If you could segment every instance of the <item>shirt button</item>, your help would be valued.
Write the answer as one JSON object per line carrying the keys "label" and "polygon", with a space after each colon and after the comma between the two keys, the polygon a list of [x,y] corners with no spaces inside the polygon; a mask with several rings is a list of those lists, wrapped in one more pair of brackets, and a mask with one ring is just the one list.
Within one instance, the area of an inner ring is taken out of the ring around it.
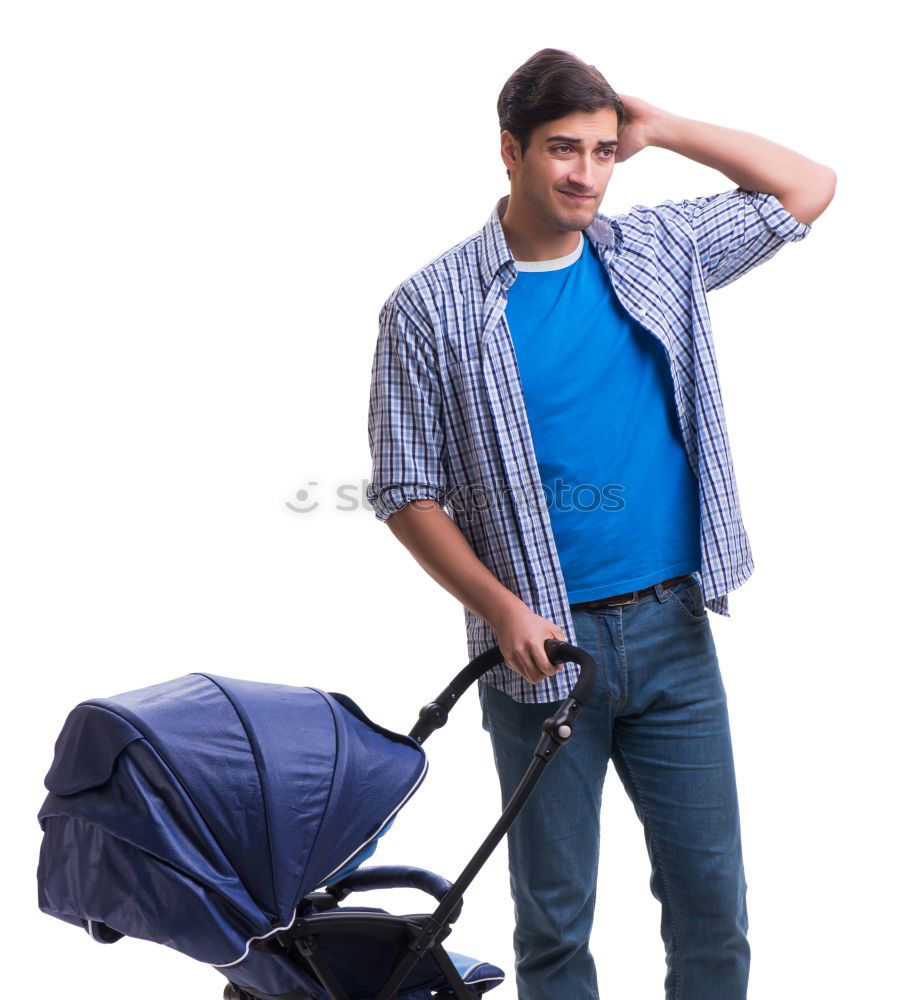
{"label": "shirt button", "polygon": [[648,311],[648,310],[646,306],[640,306],[638,312],[642,315],[646,315]]}

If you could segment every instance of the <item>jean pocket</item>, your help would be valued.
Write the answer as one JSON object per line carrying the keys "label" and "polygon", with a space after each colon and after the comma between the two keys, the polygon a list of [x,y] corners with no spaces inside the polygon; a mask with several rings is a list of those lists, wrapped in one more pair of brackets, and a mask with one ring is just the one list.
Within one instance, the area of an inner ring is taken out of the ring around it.
{"label": "jean pocket", "polygon": [[693,577],[689,577],[671,586],[667,591],[672,602],[692,621],[701,622],[707,620],[708,612],[704,600],[703,593],[697,581]]}

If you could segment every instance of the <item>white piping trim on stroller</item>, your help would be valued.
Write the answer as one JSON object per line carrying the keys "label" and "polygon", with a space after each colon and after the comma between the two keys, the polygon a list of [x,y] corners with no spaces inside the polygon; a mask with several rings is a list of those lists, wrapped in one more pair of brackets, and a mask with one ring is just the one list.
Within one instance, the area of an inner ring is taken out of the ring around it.
{"label": "white piping trim on stroller", "polygon": [[474,986],[475,985],[482,982],[503,982],[505,978],[505,974],[501,976],[489,976],[473,980],[468,984],[466,978],[462,980],[468,985]]}
{"label": "white piping trim on stroller", "polygon": [[282,927],[274,928],[265,934],[257,936],[254,936],[247,940],[243,954],[237,959],[231,962],[218,964],[212,963],[212,968],[226,968],[240,963],[248,956],[250,948],[253,942],[266,939],[276,934],[291,928],[296,920],[297,914],[296,906],[291,920],[286,926]]}
{"label": "white piping trim on stroller", "polygon": [[[477,961],[464,972],[459,974],[464,982],[467,982],[467,977],[477,968],[488,963],[481,961]],[[500,982],[505,979],[505,973],[501,976],[490,976],[475,980],[469,985],[472,985],[481,982],[493,981]]]}
{"label": "white piping trim on stroller", "polygon": [[[392,812],[378,827],[376,833],[365,841],[340,864],[317,884],[322,885],[362,850],[365,846],[369,844],[406,803],[423,781],[428,767],[428,760],[424,756],[424,764],[422,772],[414,784],[405,796]],[[243,954],[237,959],[227,963],[211,963],[213,968],[226,968],[236,965],[245,960],[249,953],[251,945],[256,941],[264,940],[274,935],[291,928],[297,919],[297,907],[295,907],[291,920],[286,926],[274,928],[265,934],[251,937],[247,941]]]}
{"label": "white piping trim on stroller", "polygon": [[376,833],[357,848],[342,862],[338,865],[326,876],[321,880],[320,885],[325,884],[334,874],[340,870],[377,836],[379,832],[384,828],[403,806],[418,788],[423,781],[428,767],[428,761],[426,757],[424,759],[424,766],[420,776],[404,798],[396,807],[392,812],[380,825]]}

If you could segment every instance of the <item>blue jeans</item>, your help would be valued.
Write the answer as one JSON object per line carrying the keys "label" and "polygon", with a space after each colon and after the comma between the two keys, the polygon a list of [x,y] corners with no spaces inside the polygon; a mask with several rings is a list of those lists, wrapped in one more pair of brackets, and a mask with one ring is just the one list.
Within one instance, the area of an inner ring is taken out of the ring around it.
{"label": "blue jeans", "polygon": [[[750,958],[746,896],[737,795],[725,692],[701,590],[692,576],[626,606],[592,611],[572,607],[578,645],[597,661],[596,691],[583,710],[573,736],[550,763],[508,835],[510,881],[516,916],[514,939],[519,1000],[593,1000],[598,997],[595,963],[588,947],[594,912],[600,838],[600,806],[608,762],[611,758],[641,822],[652,869],[650,889],[661,905],[661,932],[667,955],[666,1000],[743,1000],[746,996]],[[487,684],[479,684],[484,729],[490,734],[504,806],[531,762],[544,720],[558,704],[522,704]]]}

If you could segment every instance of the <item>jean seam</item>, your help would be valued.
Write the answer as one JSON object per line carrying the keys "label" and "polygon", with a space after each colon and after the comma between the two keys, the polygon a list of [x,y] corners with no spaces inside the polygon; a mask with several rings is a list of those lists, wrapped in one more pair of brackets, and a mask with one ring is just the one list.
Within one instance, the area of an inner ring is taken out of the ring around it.
{"label": "jean seam", "polygon": [[629,697],[628,672],[624,639],[623,622],[623,618],[622,609],[616,619],[616,624],[617,628],[616,632],[618,639],[618,654],[620,699],[618,703],[620,707],[624,706]]}
{"label": "jean seam", "polygon": [[607,698],[608,702],[618,706],[622,706],[621,691],[620,687],[620,697],[614,698],[610,690],[609,677],[609,653],[605,636],[609,629],[609,626],[606,620],[601,620],[600,616],[595,615],[595,624],[597,633],[598,645],[600,656],[600,661],[604,675],[604,691]]}
{"label": "jean seam", "polygon": [[[675,915],[675,908],[672,901],[670,889],[662,854],[659,845],[659,839],[655,836],[653,840],[655,854],[659,876],[664,889],[673,937],[672,964],[674,982],[673,999],[679,1000],[680,990],[679,957],[680,940]],[[634,771],[624,753],[618,739],[614,739],[614,751],[620,758],[632,782],[641,811],[646,832],[651,828],[651,821],[649,812],[646,807],[640,784]]]}

